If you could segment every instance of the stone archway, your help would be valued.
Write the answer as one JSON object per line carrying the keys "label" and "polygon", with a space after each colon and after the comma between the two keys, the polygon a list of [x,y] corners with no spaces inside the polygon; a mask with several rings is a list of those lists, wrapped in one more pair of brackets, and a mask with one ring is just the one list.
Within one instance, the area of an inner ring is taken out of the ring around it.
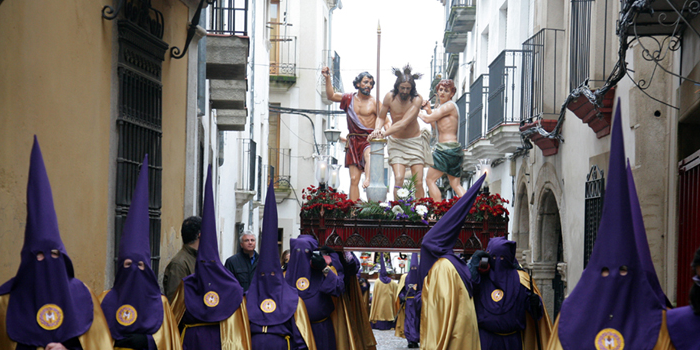
{"label": "stone archway", "polygon": [[516,194],[516,199],[514,205],[514,211],[513,216],[514,220],[513,225],[513,233],[512,238],[517,244],[516,258],[523,264],[527,264],[527,261],[521,261],[523,251],[529,250],[530,244],[530,219],[529,200],[527,190],[525,183],[521,183]]}
{"label": "stone archway", "polygon": [[550,316],[554,319],[560,310],[565,294],[565,280],[557,267],[564,263],[564,255],[560,213],[555,195],[551,189],[545,188],[542,193],[537,212],[536,223],[536,230],[539,244],[533,248],[533,273],[542,293],[544,301]]}

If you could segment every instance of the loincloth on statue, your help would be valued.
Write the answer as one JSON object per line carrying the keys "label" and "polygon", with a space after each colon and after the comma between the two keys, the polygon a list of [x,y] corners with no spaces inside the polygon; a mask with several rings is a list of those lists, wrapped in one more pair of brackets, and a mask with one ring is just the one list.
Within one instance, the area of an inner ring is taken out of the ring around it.
{"label": "loincloth on statue", "polygon": [[420,164],[427,166],[433,166],[433,161],[430,149],[430,133],[424,130],[419,137],[403,139],[399,139],[389,136],[387,139],[388,162],[390,165],[397,164],[402,164],[408,166]]}
{"label": "loincloth on statue", "polygon": [[464,155],[462,147],[459,142],[454,141],[452,142],[448,142],[438,143],[434,152],[433,153],[433,160],[434,164],[432,167],[442,172],[454,177],[461,177],[462,171],[463,155]]}
{"label": "loincloth on statue", "polygon": [[354,134],[350,133],[352,134],[348,134],[345,150],[346,154],[345,159],[345,167],[349,168],[352,164],[362,171],[364,171],[365,165],[364,152],[370,145],[366,138],[370,133],[364,134]]}

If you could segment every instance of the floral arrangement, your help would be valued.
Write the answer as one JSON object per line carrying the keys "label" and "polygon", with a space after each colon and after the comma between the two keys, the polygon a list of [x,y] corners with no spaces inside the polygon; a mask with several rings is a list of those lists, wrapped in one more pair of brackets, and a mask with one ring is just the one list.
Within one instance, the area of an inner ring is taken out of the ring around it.
{"label": "floral arrangement", "polygon": [[320,217],[322,212],[324,217],[337,218],[349,216],[350,211],[355,203],[348,199],[347,194],[339,192],[329,186],[327,191],[322,191],[312,185],[302,190],[302,198],[303,202],[301,212],[303,217],[307,218]]}
{"label": "floral arrangement", "polygon": [[[303,206],[300,213],[305,218],[314,218],[322,215],[327,218],[351,218],[389,220],[404,220],[418,222],[422,222],[427,225],[431,221],[439,220],[461,197],[455,197],[438,202],[430,198],[414,199],[415,188],[411,179],[406,181],[403,187],[397,189],[397,200],[384,202],[361,201],[355,202],[349,200],[346,194],[338,192],[331,188],[326,191],[321,191],[314,186],[310,186],[302,191]],[[483,193],[478,195],[466,219],[468,221],[499,220],[507,220],[509,212],[503,205],[510,202],[502,197],[498,193],[494,194]]]}

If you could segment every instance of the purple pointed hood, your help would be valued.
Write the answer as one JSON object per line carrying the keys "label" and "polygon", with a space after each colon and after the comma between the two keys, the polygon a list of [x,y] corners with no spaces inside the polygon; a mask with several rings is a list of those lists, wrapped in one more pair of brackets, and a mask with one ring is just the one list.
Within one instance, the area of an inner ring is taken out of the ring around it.
{"label": "purple pointed hood", "polygon": [[419,270],[419,264],[418,253],[412,253],[410,264],[410,269],[406,277],[405,282],[406,285],[411,284],[417,284],[422,287],[422,283],[420,283]]}
{"label": "purple pointed hood", "polygon": [[[63,342],[83,334],[90,328],[93,320],[93,306],[91,292],[81,281],[74,277],[74,269],[60,236],[50,185],[40,148],[35,135],[31,156],[27,192],[27,214],[24,244],[20,253],[22,261],[15,277],[0,287],[0,294],[10,294],[6,318],[13,321],[7,323],[7,333],[10,339],[24,345],[42,347],[51,342]],[[39,261],[36,256],[40,253],[44,255],[43,260]],[[57,257],[52,257],[52,251],[58,251]]]}
{"label": "purple pointed hood", "polygon": [[420,273],[421,285],[434,263],[439,259],[444,257],[448,259],[452,262],[463,281],[471,296],[471,279],[468,267],[465,263],[454,254],[453,249],[456,241],[463,226],[466,217],[472,207],[475,200],[480,191],[486,176],[486,173],[477,180],[457,202],[426,234],[421,243],[421,256]]}
{"label": "purple pointed hood", "polygon": [[627,164],[627,174],[631,205],[634,231],[636,240],[637,249],[642,267],[652,288],[657,296],[660,302],[664,307],[668,304],[668,300],[662,289],[655,270],[651,256],[639,201],[633,176],[628,159]]}
{"label": "purple pointed hood", "polygon": [[279,262],[278,243],[278,227],[277,204],[275,198],[273,182],[270,182],[265,202],[259,257],[259,261],[246,296],[248,314],[250,322],[262,326],[270,326],[283,323],[292,318],[297,308],[299,297],[297,291],[286,282]]}
{"label": "purple pointed hood", "polygon": [[380,255],[380,265],[379,280],[383,283],[387,284],[391,282],[391,278],[389,277],[385,267],[385,262],[384,253],[379,253]]}
{"label": "purple pointed hood", "polygon": [[318,243],[314,237],[310,235],[300,235],[296,238],[290,239],[290,258],[286,272],[285,279],[289,285],[297,289],[299,296],[305,300],[314,296],[319,292],[324,275],[321,271],[316,270],[312,270],[310,263],[311,257],[314,250],[318,249]]}
{"label": "purple pointed hood", "polygon": [[[481,305],[486,309],[493,314],[501,315],[505,314],[513,308],[518,300],[518,291],[520,284],[520,278],[515,265],[517,261],[515,257],[516,251],[516,243],[503,237],[495,237],[490,239],[486,250],[491,256],[490,265],[491,267],[488,274],[488,280],[482,278],[481,291],[479,294]],[[490,293],[497,289],[504,291],[502,299],[498,301],[494,301]]]}
{"label": "purple pointed hood", "polygon": [[[617,108],[611,134],[610,161],[603,210],[597,238],[588,264],[575,288],[564,302],[559,317],[559,338],[564,349],[589,349],[602,346],[605,342],[618,346],[624,341],[624,348],[639,350],[652,349],[655,345],[661,327],[663,307],[649,281],[638,252],[634,224],[634,217],[632,205],[639,205],[631,200],[630,188],[625,165],[624,144],[621,121],[620,101],[618,100]],[[608,271],[607,276],[603,276],[603,271]]]}
{"label": "purple pointed hood", "polygon": [[[121,237],[117,265],[117,271],[113,287],[106,295],[101,304],[113,338],[117,340],[123,339],[127,334],[153,334],[160,328],[163,320],[163,309],[160,290],[156,276],[150,265],[149,208],[148,162],[148,154],[143,161]],[[124,262],[127,258],[133,262],[129,267],[124,267]],[[138,266],[141,261],[145,267],[142,271]]]}
{"label": "purple pointed hood", "polygon": [[243,296],[243,289],[231,272],[224,267],[220,260],[218,247],[212,183],[211,165],[209,165],[205,188],[200,241],[197,256],[197,261],[194,274],[184,278],[185,298],[186,309],[197,319],[204,322],[220,322],[230,317],[240,306]]}

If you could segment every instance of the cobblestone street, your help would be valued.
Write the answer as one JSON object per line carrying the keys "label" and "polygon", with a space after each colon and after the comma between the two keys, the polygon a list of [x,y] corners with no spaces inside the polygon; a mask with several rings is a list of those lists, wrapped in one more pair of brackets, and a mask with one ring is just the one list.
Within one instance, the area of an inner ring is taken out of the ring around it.
{"label": "cobblestone street", "polygon": [[375,336],[377,343],[377,350],[390,350],[407,349],[407,343],[406,339],[394,336],[394,330],[378,330],[374,329],[373,332]]}

